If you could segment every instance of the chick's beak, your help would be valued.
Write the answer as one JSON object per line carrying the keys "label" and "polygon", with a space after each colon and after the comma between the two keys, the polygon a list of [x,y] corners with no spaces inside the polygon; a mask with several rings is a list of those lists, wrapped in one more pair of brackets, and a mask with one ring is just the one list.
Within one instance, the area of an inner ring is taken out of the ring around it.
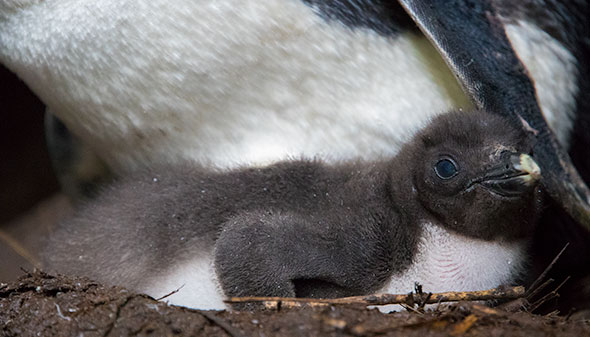
{"label": "chick's beak", "polygon": [[472,183],[477,183],[498,194],[508,197],[512,197],[517,196],[527,191],[538,182],[541,177],[541,169],[531,156],[527,154],[509,153],[502,154],[499,164],[487,170],[482,177]]}
{"label": "chick's beak", "polygon": [[541,169],[531,156],[527,154],[521,154],[518,156],[515,155],[509,156],[515,170],[525,173],[520,176],[525,182],[531,185],[535,183],[540,179],[541,175]]}

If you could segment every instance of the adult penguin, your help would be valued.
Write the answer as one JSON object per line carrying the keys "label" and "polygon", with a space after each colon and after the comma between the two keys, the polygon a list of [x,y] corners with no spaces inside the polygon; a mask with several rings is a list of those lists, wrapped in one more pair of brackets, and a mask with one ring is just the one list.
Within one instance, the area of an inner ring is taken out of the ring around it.
{"label": "adult penguin", "polygon": [[[333,159],[361,157],[367,159],[394,153],[432,116],[471,104],[442,59],[401,7],[396,2],[380,0],[329,1],[295,0],[180,2],[171,7],[167,1],[103,1],[95,3],[71,3],[63,1],[7,0],[0,4],[0,62],[20,76],[71,131],[92,149],[117,173],[155,163],[189,159],[225,167],[274,161],[293,155],[322,156]],[[569,145],[578,90],[575,29],[562,21],[584,12],[564,5],[553,11],[544,2],[535,7],[553,21],[538,23],[536,12],[498,1],[496,16],[502,19],[513,45],[535,81],[541,104],[560,142]],[[472,4],[491,4],[483,0],[448,6],[459,8]]]}
{"label": "adult penguin", "polygon": [[[505,82],[483,83],[473,78],[488,79],[507,70],[496,65],[513,65],[514,56],[502,52],[514,48],[534,82],[541,109],[563,147],[569,145],[572,127],[586,124],[585,103],[581,101],[588,69],[582,61],[589,6],[583,2],[529,1],[517,6],[507,1],[475,1],[435,2],[436,12],[412,11],[411,2],[405,3],[416,21],[447,15],[451,24],[445,34],[436,36],[437,26],[424,30],[443,55],[441,59],[398,4],[384,1],[300,1],[296,0],[184,2],[171,6],[165,1],[105,1],[98,3],[71,3],[62,1],[10,0],[0,3],[0,62],[19,75],[62,121],[113,170],[119,173],[155,163],[189,159],[225,167],[274,161],[290,155],[321,156],[329,160],[356,157],[369,159],[392,153],[434,114],[471,105],[451,76],[453,72],[476,104],[513,117],[513,123],[521,122],[511,105],[493,103],[497,97],[504,103],[524,92],[531,103],[530,85],[507,96],[485,94],[498,88],[497,83],[513,88],[513,76],[501,77]],[[569,193],[574,185],[556,184],[574,172],[567,166],[550,179],[556,197],[580,196],[577,207],[568,202],[570,213],[581,219],[585,193]],[[556,153],[538,109],[526,110],[522,124],[541,134],[554,165],[565,157]],[[468,43],[497,32],[503,34],[503,26],[511,42],[502,46],[488,45],[486,54],[452,63],[453,56],[465,56],[483,46]],[[492,21],[485,31],[445,51],[444,36],[452,36],[454,29]],[[584,149],[590,143],[585,138],[572,146]],[[488,72],[478,73],[479,65],[487,65]],[[450,72],[442,59],[450,61]]]}

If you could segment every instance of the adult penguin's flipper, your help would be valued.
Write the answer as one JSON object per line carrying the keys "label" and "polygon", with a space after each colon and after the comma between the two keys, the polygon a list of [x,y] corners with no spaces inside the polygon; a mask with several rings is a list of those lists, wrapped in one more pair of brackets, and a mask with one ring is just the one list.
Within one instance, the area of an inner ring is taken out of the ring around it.
{"label": "adult penguin's flipper", "polygon": [[477,107],[507,117],[517,126],[533,132],[537,139],[534,149],[534,156],[542,171],[542,183],[549,195],[586,229],[590,230],[590,192],[573,165],[567,153],[559,144],[550,129],[539,107],[534,86],[525,68],[516,55],[505,33],[503,25],[489,0],[399,0],[401,4],[445,60],[463,88]]}

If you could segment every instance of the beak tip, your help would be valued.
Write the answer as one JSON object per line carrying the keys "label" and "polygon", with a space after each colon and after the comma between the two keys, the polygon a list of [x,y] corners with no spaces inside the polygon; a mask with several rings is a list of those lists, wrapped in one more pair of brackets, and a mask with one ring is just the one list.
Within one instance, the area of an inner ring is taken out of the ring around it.
{"label": "beak tip", "polygon": [[522,154],[518,157],[518,161],[519,162],[515,163],[515,168],[522,171],[527,173],[531,180],[536,181],[541,177],[541,170],[539,166],[531,156],[527,154]]}

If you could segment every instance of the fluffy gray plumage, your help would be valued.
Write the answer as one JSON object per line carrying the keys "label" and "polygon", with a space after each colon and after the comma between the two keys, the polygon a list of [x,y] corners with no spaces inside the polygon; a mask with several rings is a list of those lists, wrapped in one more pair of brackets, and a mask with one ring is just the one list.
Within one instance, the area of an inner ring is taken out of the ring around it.
{"label": "fluffy gray plumage", "polygon": [[264,167],[217,172],[190,165],[167,167],[122,178],[104,190],[98,198],[82,207],[73,218],[63,223],[50,239],[44,255],[45,265],[49,270],[84,275],[101,281],[140,289],[152,279],[169,273],[177,265],[203,253],[214,254],[215,270],[225,294],[229,296],[248,295],[329,297],[369,293],[380,288],[393,273],[401,272],[411,264],[420,234],[420,223],[431,222],[463,235],[488,240],[517,240],[530,234],[540,207],[540,192],[535,184],[504,183],[509,173],[497,175],[498,169],[509,170],[508,154],[529,153],[531,145],[527,135],[514,129],[500,117],[484,112],[453,112],[437,118],[404,147],[396,157],[374,162],[350,162],[328,165],[319,160],[292,160]]}

